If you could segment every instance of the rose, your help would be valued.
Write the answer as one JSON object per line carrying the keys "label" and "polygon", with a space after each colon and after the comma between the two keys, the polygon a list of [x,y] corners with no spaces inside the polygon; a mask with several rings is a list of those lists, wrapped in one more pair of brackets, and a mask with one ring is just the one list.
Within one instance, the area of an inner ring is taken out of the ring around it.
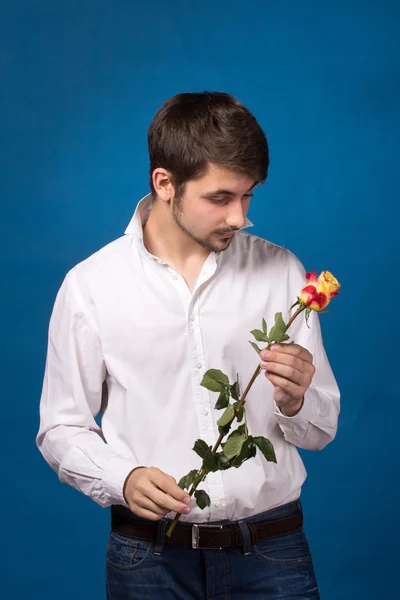
{"label": "rose", "polygon": [[306,276],[308,283],[301,291],[299,298],[299,303],[309,309],[319,312],[323,311],[333,297],[338,295],[338,290],[341,286],[334,276],[328,271],[322,271],[318,278],[316,275],[316,270],[310,273],[307,273]]}
{"label": "rose", "polygon": [[[190,497],[194,495],[198,506],[202,509],[210,505],[210,498],[204,490],[197,490],[199,484],[203,482],[208,473],[240,466],[246,461],[254,457],[257,451],[261,452],[267,461],[277,462],[272,442],[261,436],[254,437],[250,435],[247,426],[245,403],[247,395],[256,379],[262,371],[262,367],[258,365],[242,395],[240,391],[238,381],[231,383],[227,375],[216,369],[209,369],[204,375],[200,385],[213,392],[220,393],[214,408],[226,410],[217,422],[220,435],[212,448],[204,440],[198,439],[195,443],[193,449],[203,460],[200,468],[192,470],[179,481],[178,486],[187,490]],[[262,318],[262,329],[256,329],[251,332],[257,341],[267,343],[265,350],[270,350],[273,345],[283,343],[291,338],[286,332],[297,317],[304,311],[307,325],[309,316],[312,311],[322,312],[342,286],[329,271],[323,271],[317,279],[315,271],[306,274],[308,284],[302,289],[296,302],[290,307],[289,312],[296,306],[300,306],[285,324],[281,313],[275,313],[275,324],[268,330],[266,320]],[[165,535],[170,538],[180,517],[178,512]],[[234,421],[241,422],[244,418],[244,423],[231,433],[222,445],[222,441],[229,432]],[[253,342],[249,342],[260,356],[262,350]],[[223,451],[217,452],[220,445]]]}

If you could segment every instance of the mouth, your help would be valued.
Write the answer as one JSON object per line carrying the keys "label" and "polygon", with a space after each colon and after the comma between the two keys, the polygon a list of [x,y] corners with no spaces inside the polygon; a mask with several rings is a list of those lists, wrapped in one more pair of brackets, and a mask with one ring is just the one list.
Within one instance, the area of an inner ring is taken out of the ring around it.
{"label": "mouth", "polygon": [[232,238],[236,232],[216,232],[220,237],[225,238]]}

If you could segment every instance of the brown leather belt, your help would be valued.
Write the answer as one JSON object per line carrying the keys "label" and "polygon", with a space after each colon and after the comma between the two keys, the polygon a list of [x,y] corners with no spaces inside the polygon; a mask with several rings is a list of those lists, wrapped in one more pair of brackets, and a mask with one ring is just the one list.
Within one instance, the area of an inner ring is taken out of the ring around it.
{"label": "brown leather belt", "polygon": [[[191,523],[178,523],[173,532],[171,538],[165,536],[165,543],[171,543],[194,548],[205,549],[219,549],[243,545],[242,534],[237,521],[226,524],[204,523],[195,524]],[[302,528],[303,516],[300,507],[296,512],[281,518],[265,520],[253,523],[247,522],[250,533],[252,544],[256,544],[265,539],[278,537],[296,532]],[[111,507],[111,524],[112,532],[128,537],[132,537],[156,543],[159,524],[157,521],[149,521],[125,516]],[[170,522],[168,521],[167,528]]]}

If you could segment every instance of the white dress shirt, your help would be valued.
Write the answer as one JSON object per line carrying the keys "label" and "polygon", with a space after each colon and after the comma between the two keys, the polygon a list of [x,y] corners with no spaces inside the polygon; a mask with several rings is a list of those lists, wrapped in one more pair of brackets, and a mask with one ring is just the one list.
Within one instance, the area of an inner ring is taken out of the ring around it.
{"label": "white dress shirt", "polygon": [[[208,254],[192,294],[180,273],[145,250],[142,231],[151,207],[151,196],[146,196],[138,205],[124,236],[107,245],[68,272],[57,295],[50,322],[47,357],[40,407],[41,420],[37,440],[40,451],[62,481],[81,491],[102,506],[125,503],[122,491],[127,474],[136,466],[155,466],[178,479],[201,465],[201,458],[191,450],[198,437],[213,445],[218,437],[217,421],[223,412],[213,408],[219,395],[200,386],[204,372],[211,368],[223,370],[234,383],[238,372],[242,393],[260,360],[248,340],[255,341],[249,331],[260,327],[263,316],[271,328],[277,311],[285,315],[305,284],[305,272],[297,258],[290,251],[243,231],[237,232],[227,250]],[[202,512],[192,501],[192,512],[181,519],[194,522],[244,518],[297,499],[306,476],[305,468],[296,448],[321,449],[335,437],[339,407],[339,392],[322,344],[318,315],[311,313],[308,330],[302,314],[290,328],[291,339],[312,352],[316,370],[311,387],[307,390],[303,407],[295,417],[284,417],[273,401],[273,385],[261,374],[252,387],[246,402],[248,427],[251,435],[269,437],[274,447],[278,463],[267,462],[259,452],[239,468],[209,474],[199,488],[207,490],[212,504]],[[101,427],[94,419],[101,414]]]}

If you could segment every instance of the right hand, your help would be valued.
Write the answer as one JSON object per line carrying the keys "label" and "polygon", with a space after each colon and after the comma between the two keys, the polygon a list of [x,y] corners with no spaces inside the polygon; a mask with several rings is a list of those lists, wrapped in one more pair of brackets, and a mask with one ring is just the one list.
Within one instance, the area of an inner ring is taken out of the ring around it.
{"label": "right hand", "polygon": [[124,486],[124,497],[131,511],[139,517],[151,520],[159,520],[164,517],[168,512],[173,511],[179,513],[189,514],[191,510],[188,505],[191,499],[187,492],[181,489],[177,484],[174,478],[155,467],[139,467],[129,474]]}

